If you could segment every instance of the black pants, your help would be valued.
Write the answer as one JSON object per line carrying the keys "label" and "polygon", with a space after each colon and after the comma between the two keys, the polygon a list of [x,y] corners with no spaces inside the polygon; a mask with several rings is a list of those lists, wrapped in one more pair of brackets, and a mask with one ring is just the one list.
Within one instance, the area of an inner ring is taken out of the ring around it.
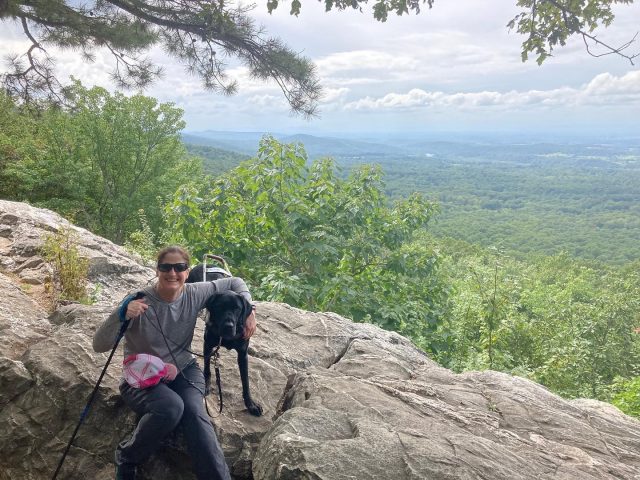
{"label": "black pants", "polygon": [[173,382],[166,384],[162,382],[152,387],[144,389],[133,388],[123,380],[119,388],[124,402],[137,413],[142,416],[131,438],[119,444],[115,456],[117,465],[132,464],[137,465],[145,461],[159,446],[164,438],[180,424],[182,428],[194,469],[198,480],[230,480],[230,473],[214,430],[203,404],[204,380],[203,373],[195,362],[183,369]]}

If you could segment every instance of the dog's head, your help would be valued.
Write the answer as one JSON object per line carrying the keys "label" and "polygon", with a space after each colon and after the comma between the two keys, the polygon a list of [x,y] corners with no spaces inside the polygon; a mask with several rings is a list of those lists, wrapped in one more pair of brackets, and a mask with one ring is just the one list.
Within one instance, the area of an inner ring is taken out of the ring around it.
{"label": "dog's head", "polygon": [[212,330],[224,339],[231,339],[242,336],[244,330],[245,320],[250,313],[252,307],[248,300],[242,295],[232,291],[215,292],[208,300],[205,306],[209,312],[209,317],[207,320],[207,328]]}

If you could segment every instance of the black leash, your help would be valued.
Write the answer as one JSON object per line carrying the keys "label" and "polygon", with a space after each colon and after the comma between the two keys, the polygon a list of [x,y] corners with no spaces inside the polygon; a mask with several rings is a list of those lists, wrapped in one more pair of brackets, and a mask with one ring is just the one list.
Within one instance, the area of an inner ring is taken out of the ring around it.
{"label": "black leash", "polygon": [[[57,467],[53,475],[52,480],[55,480],[64,462],[74,440],[80,428],[90,409],[91,405],[95,398],[100,384],[105,374],[115,352],[129,325],[130,320],[126,319],[122,324],[112,350],[87,403],[82,412],[78,423],[69,441]],[[138,292],[133,299],[138,299],[145,295],[141,292]]]}
{"label": "black leash", "polygon": [[221,382],[221,378],[219,364],[219,351],[222,341],[222,337],[220,337],[220,341],[218,345],[215,349],[213,353],[214,364],[214,368],[216,377],[216,383],[218,387],[219,399],[219,413],[222,413],[223,407],[223,403]]}
{"label": "black leash", "polygon": [[[213,351],[212,355],[214,364],[214,368],[216,377],[216,383],[218,388],[219,402],[219,414],[221,414],[223,409],[223,403],[221,381],[221,377],[219,365],[219,350],[221,346],[222,341],[222,337],[220,337],[220,341]],[[205,405],[207,413],[211,418],[216,418],[211,415],[209,409],[208,404],[205,396]]]}
{"label": "black leash", "polygon": [[[156,311],[156,317],[157,327],[149,320],[150,325],[151,325],[159,331],[171,356],[178,371],[179,375],[181,375],[186,382],[204,396],[205,396],[205,392],[202,390],[185,376],[171,348],[168,343],[169,339],[175,346],[180,346],[179,344],[168,337],[165,334],[160,323],[160,321]],[[184,350],[192,354],[197,355],[190,350],[185,348]],[[155,307],[149,304],[149,308],[152,308],[155,312]],[[198,355],[202,357],[203,355]]]}
{"label": "black leash", "polygon": [[[155,329],[159,331],[179,373],[185,380],[188,384],[200,392],[205,400],[205,407],[208,415],[212,418],[214,418],[209,411],[208,405],[206,401],[206,397],[205,392],[201,390],[183,374],[180,368],[172,350],[168,343],[169,340],[176,346],[180,346],[179,344],[169,337],[166,336],[160,324],[159,320],[157,320],[157,327],[153,322],[149,322]],[[216,378],[216,383],[218,387],[220,408],[219,406],[219,413],[221,413],[223,408],[222,390],[221,383],[221,378],[219,366],[219,351],[222,341],[222,337],[220,337],[220,341],[214,350],[212,355],[214,359],[214,366]],[[184,350],[196,356],[204,358],[204,355],[193,352],[189,349],[184,348]],[[151,304],[149,307],[155,309]]]}
{"label": "black leash", "polygon": [[[172,353],[172,349],[168,346],[167,341],[171,342],[175,347],[180,347],[185,351],[197,357],[204,358],[204,355],[193,351],[187,348],[183,348],[180,344],[171,338],[165,335],[160,324],[156,325],[150,321],[150,325],[157,331],[161,334],[170,353]],[[150,305],[151,309],[154,307]],[[173,354],[172,357],[173,359]],[[175,357],[174,360],[175,362]]]}

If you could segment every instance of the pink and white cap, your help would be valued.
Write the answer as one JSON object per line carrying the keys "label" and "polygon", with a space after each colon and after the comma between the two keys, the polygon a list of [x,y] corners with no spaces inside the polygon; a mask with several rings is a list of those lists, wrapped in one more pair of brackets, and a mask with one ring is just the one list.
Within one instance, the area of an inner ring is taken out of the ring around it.
{"label": "pink and white cap", "polygon": [[124,378],[131,387],[144,389],[156,385],[162,380],[171,381],[177,376],[177,369],[173,364],[165,363],[159,358],[149,354],[134,354],[126,357],[123,362],[123,374]]}

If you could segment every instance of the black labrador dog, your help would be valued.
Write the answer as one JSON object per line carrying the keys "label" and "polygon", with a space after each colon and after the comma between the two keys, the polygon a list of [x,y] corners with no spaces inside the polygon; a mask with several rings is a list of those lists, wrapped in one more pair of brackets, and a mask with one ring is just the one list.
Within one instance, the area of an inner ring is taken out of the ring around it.
{"label": "black labrador dog", "polygon": [[[255,416],[262,416],[262,407],[253,401],[250,394],[248,371],[248,353],[249,339],[243,339],[245,320],[251,312],[252,306],[244,296],[232,291],[216,292],[210,297],[205,305],[209,314],[206,322],[203,353],[204,359],[205,395],[210,393],[211,374],[210,361],[214,348],[221,345],[228,349],[234,349],[237,353],[237,361],[242,384],[243,398],[249,413]],[[203,277],[202,267],[198,265],[191,271],[187,282],[202,281]],[[209,281],[228,276],[226,272],[210,272],[208,267],[205,280]]]}

